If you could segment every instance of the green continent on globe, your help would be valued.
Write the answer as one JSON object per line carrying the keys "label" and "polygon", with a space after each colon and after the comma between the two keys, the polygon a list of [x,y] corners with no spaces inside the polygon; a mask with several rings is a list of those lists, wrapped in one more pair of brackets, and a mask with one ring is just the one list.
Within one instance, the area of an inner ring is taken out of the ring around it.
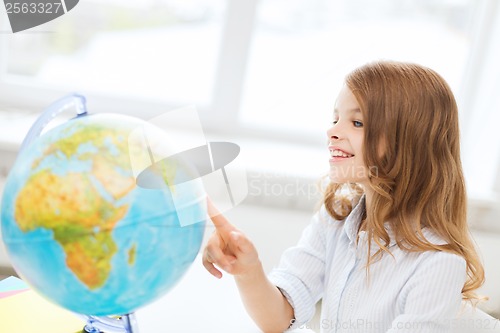
{"label": "green continent on globe", "polygon": [[128,263],[129,265],[133,265],[135,263],[136,255],[136,244],[134,244],[128,251]]}
{"label": "green continent on globe", "polygon": [[[127,195],[135,186],[135,180],[131,174],[128,153],[127,131],[113,129],[96,125],[71,126],[66,129],[66,136],[56,141],[45,150],[42,156],[32,164],[33,171],[49,156],[58,158],[63,162],[75,157],[82,162],[91,162],[91,170],[73,172],[69,170],[64,174],[56,174],[49,168],[38,169],[28,180],[16,198],[14,217],[22,231],[26,232],[39,228],[47,229],[53,231],[54,238],[62,247],[66,255],[66,264],[76,277],[90,289],[96,289],[104,285],[111,271],[111,259],[117,251],[117,247],[112,237],[113,228],[128,212],[129,205],[117,205],[115,201]],[[83,144],[92,146],[93,151],[81,149]],[[131,259],[135,256],[131,253]]]}

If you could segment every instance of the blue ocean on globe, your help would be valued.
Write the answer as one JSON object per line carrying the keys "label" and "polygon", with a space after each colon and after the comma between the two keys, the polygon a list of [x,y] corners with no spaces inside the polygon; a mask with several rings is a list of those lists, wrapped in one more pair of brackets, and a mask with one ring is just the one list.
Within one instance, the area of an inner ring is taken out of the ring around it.
{"label": "blue ocean on globe", "polygon": [[171,144],[162,138],[162,130],[137,118],[113,114],[96,114],[77,117],[49,130],[20,152],[5,185],[1,208],[2,236],[14,268],[29,285],[42,295],[65,308],[81,314],[102,316],[131,313],[165,294],[178,282],[198,254],[204,233],[206,212],[206,196],[201,182],[194,181],[176,185],[176,178],[195,179],[189,166],[177,160],[159,165],[156,175],[166,185],[155,188],[143,188],[136,183],[138,173],[155,163],[154,146]]}

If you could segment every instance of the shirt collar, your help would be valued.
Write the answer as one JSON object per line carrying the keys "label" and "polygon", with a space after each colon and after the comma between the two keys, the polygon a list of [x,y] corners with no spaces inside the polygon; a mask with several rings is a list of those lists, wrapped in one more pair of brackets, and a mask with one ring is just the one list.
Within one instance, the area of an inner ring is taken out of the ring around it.
{"label": "shirt collar", "polygon": [[[365,195],[362,195],[357,204],[353,208],[351,212],[346,219],[344,223],[344,231],[349,239],[351,244],[352,243],[356,244],[358,237],[358,231],[364,214],[366,210]],[[384,222],[384,226],[390,238],[389,248],[396,245],[396,241],[395,236],[388,222]],[[359,241],[366,241],[366,232],[362,231],[359,234]],[[373,241],[372,246],[374,245],[378,247],[377,243]]]}
{"label": "shirt collar", "polygon": [[[357,251],[363,251],[368,244],[367,235],[366,231],[360,231],[358,236],[359,227],[366,209],[365,196],[363,194],[357,203],[353,202],[354,206],[351,212],[345,220],[343,228],[344,231],[350,241],[350,243],[357,247]],[[436,245],[442,245],[448,243],[428,227],[425,227],[421,230],[425,240]],[[395,235],[389,223],[385,221],[384,226],[390,238],[388,248],[390,248],[397,244]],[[370,254],[372,255],[380,248],[376,242],[372,241]],[[384,244],[383,239],[380,243]]]}
{"label": "shirt collar", "polygon": [[353,208],[351,212],[347,217],[344,223],[344,228],[343,226],[344,231],[349,239],[351,243],[355,243],[356,241],[360,224],[365,211],[365,195],[363,195],[358,202]]}

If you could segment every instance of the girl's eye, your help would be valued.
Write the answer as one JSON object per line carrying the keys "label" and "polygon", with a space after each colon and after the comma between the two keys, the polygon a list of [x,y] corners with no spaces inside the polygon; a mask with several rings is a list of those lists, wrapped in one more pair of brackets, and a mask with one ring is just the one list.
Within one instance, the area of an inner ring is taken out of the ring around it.
{"label": "girl's eye", "polygon": [[359,121],[353,121],[354,127],[363,127],[363,123]]}
{"label": "girl's eye", "polygon": [[336,125],[338,122],[338,120],[335,120],[331,123],[334,125]]}

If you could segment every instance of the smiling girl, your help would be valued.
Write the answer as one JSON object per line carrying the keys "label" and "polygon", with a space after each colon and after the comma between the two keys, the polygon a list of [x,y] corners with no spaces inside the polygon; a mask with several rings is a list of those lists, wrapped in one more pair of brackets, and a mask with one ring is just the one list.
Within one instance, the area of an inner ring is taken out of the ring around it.
{"label": "smiling girl", "polygon": [[381,61],[361,66],[348,75],[336,101],[333,126],[327,131],[330,169],[328,182],[321,207],[305,230],[298,244],[284,252],[279,266],[266,276],[254,246],[248,238],[233,226],[209,203],[209,211],[216,228],[204,251],[203,262],[208,271],[219,278],[223,275],[215,265],[234,276],[247,311],[264,332],[280,332],[303,325],[313,318],[316,303],[322,298],[320,332],[450,332],[463,300],[474,301],[478,299],[474,292],[484,282],[484,271],[472,242],[466,219],[466,194],[461,164],[457,105],[448,84],[433,70],[415,64]]}

